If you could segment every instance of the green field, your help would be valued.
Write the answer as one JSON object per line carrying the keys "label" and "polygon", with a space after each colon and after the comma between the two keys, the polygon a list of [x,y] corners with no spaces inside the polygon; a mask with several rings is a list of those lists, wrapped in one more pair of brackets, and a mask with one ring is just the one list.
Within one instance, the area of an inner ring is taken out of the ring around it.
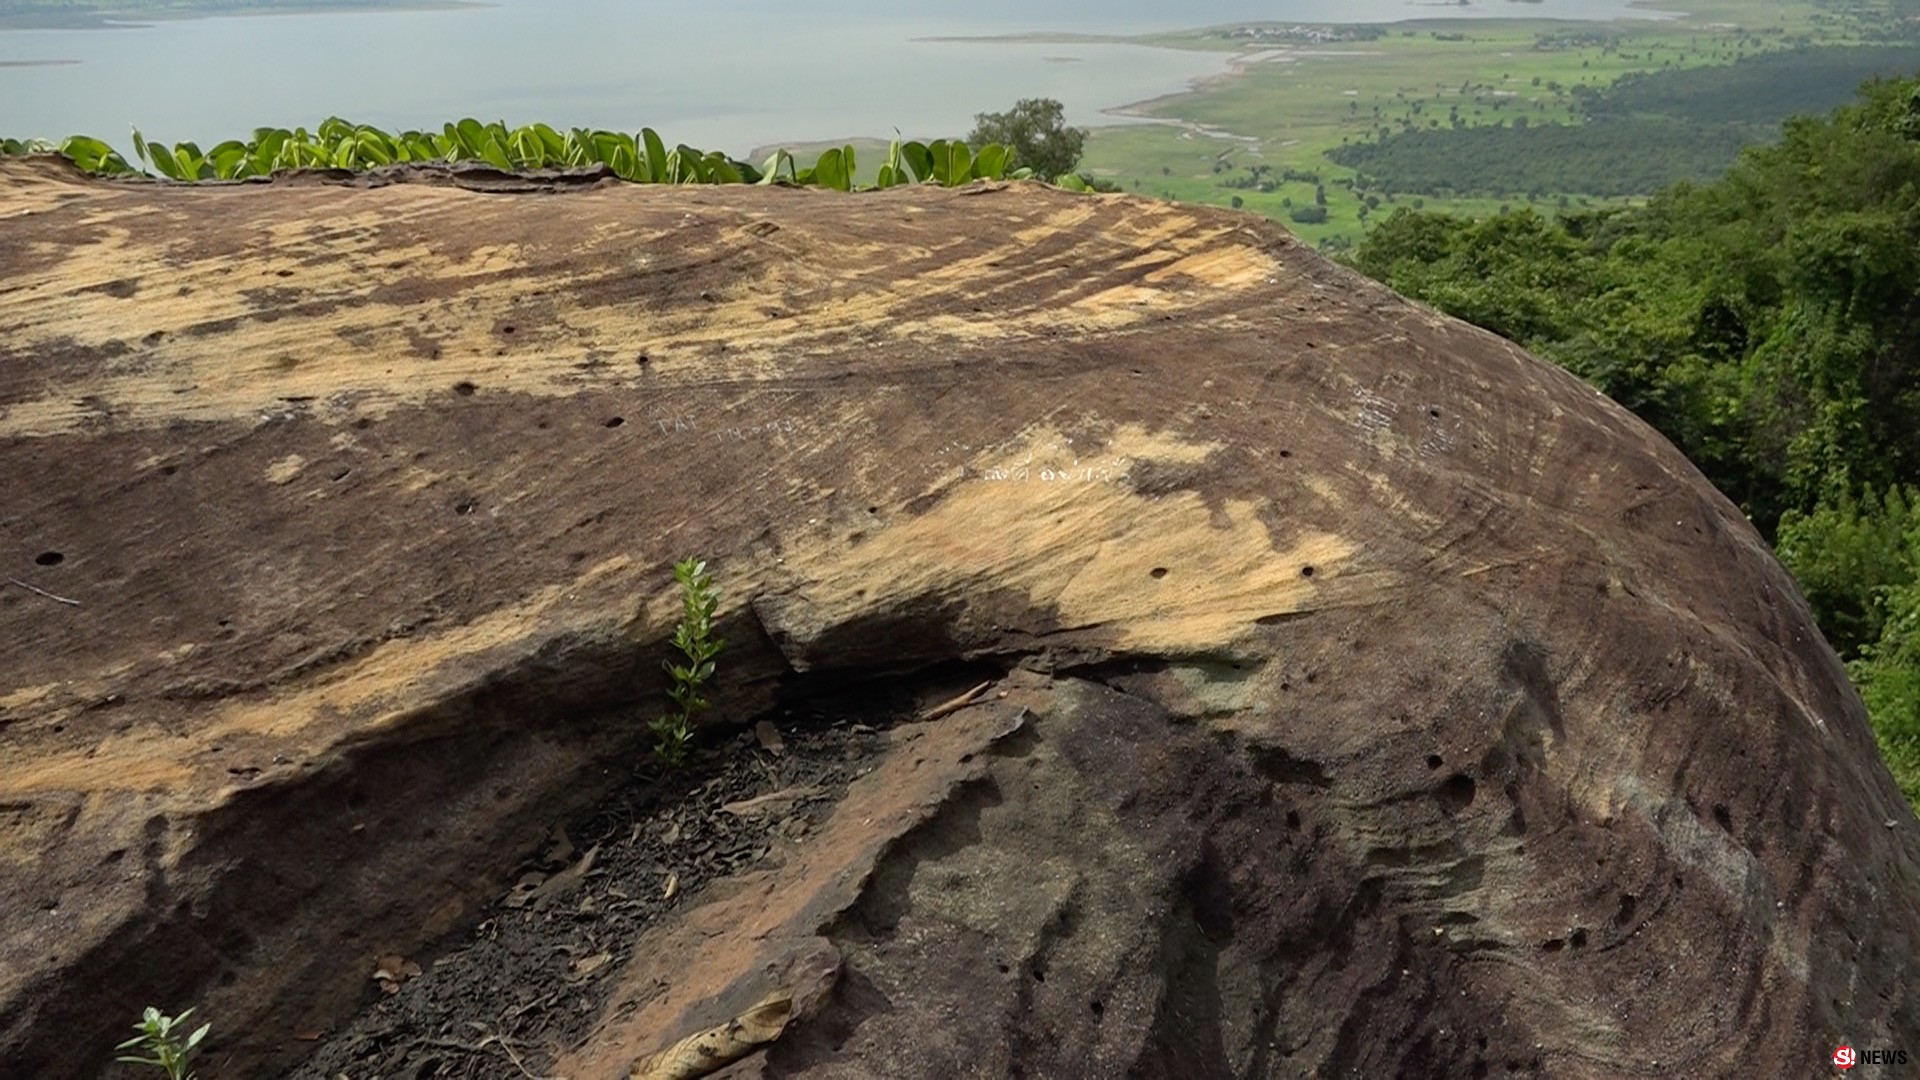
{"label": "green field", "polygon": [[[1582,122],[1581,95],[1609,87],[1625,75],[1733,65],[1738,60],[1789,49],[1897,40],[1920,27],[1895,22],[1884,3],[1847,10],[1810,3],[1720,0],[1691,4],[1683,18],[1598,24],[1529,20],[1415,22],[1391,25],[1378,37],[1320,43],[1280,39],[1249,41],[1245,29],[1217,28],[1145,39],[1164,46],[1234,52],[1233,72],[1186,92],[1141,104],[1131,112],[1157,122],[1095,127],[1082,167],[1141,194],[1217,205],[1233,204],[1283,220],[1302,237],[1331,246],[1349,245],[1400,204],[1485,216],[1507,208],[1620,205],[1635,196],[1602,197],[1555,190],[1527,190],[1504,195],[1410,195],[1356,185],[1356,171],[1328,160],[1326,151],[1412,131],[1449,131],[1457,127],[1571,124]],[[1290,220],[1291,211],[1316,201],[1316,184],[1283,179],[1288,172],[1317,175],[1328,213],[1324,224]]]}

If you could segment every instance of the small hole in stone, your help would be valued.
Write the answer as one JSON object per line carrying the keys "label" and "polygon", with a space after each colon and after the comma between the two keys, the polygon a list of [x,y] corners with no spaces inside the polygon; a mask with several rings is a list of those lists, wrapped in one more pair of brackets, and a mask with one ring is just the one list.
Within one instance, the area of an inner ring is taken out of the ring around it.
{"label": "small hole in stone", "polygon": [[1630,893],[1623,893],[1620,898],[1618,909],[1614,918],[1615,925],[1624,926],[1632,920],[1637,910],[1637,899],[1635,895]]}
{"label": "small hole in stone", "polygon": [[1717,824],[1724,830],[1731,830],[1730,812],[1725,804],[1715,804],[1712,809],[1713,816]]}
{"label": "small hole in stone", "polygon": [[1576,928],[1573,932],[1570,938],[1570,944],[1575,948],[1584,948],[1588,942],[1588,933],[1586,929],[1582,928]]}
{"label": "small hole in stone", "polygon": [[1279,451],[1279,456],[1282,458],[1289,458],[1292,456],[1290,450],[1284,450]]}
{"label": "small hole in stone", "polygon": [[1103,1016],[1105,1007],[1103,1002],[1097,999],[1090,1002],[1090,1009],[1093,1015],[1097,1018]]}
{"label": "small hole in stone", "polygon": [[462,499],[454,505],[454,509],[455,513],[463,516],[472,514],[477,507],[477,499],[470,497]]}
{"label": "small hole in stone", "polygon": [[344,479],[351,474],[352,468],[340,468],[332,474],[331,478],[333,482],[338,482]]}
{"label": "small hole in stone", "polygon": [[643,367],[647,366],[651,361],[650,357],[647,354],[643,353],[637,357],[636,362],[637,365]]}
{"label": "small hole in stone", "polygon": [[178,471],[178,466],[170,464],[161,467],[160,472],[163,476],[174,476]]}
{"label": "small hole in stone", "polygon": [[1301,826],[1301,820],[1297,811],[1290,810],[1286,815],[1285,819],[1287,827],[1291,830],[1298,831]]}
{"label": "small hole in stone", "polygon": [[1044,983],[1046,979],[1046,974],[1043,968],[1036,968],[1031,972],[1035,982]]}
{"label": "small hole in stone", "polygon": [[1476,1044],[1479,1049],[1483,1051],[1488,1048],[1489,1040],[1485,1035],[1481,1035],[1476,1038]]}
{"label": "small hole in stone", "polygon": [[375,422],[372,417],[360,417],[354,421],[352,426],[357,430],[366,430],[372,427]]}
{"label": "small hole in stone", "polygon": [[1004,963],[1000,963],[995,965],[1000,974],[1006,974],[1010,972],[1010,966]]}
{"label": "small hole in stone", "polygon": [[1451,814],[1460,812],[1470,807],[1476,796],[1477,785],[1471,778],[1463,774],[1456,773],[1448,778],[1436,792],[1436,797],[1443,811]]}
{"label": "small hole in stone", "polygon": [[469,381],[462,381],[455,384],[452,388],[454,393],[460,396],[471,396],[476,392],[477,388],[475,384]]}
{"label": "small hole in stone", "polygon": [[516,333],[516,327],[510,324],[502,327],[502,333],[509,335]]}
{"label": "small hole in stone", "polygon": [[48,551],[40,554],[34,560],[36,564],[45,567],[55,566],[64,562],[65,558],[63,553],[56,551]]}
{"label": "small hole in stone", "polygon": [[1440,418],[1441,414],[1440,410],[1436,408],[1429,410],[1429,416],[1436,419]]}
{"label": "small hole in stone", "polygon": [[1551,953],[1556,953],[1562,950],[1565,944],[1561,939],[1555,938],[1544,942],[1541,947],[1543,951]]}
{"label": "small hole in stone", "polygon": [[878,507],[874,506],[869,506],[867,509],[867,513],[871,515],[877,515],[878,511]]}
{"label": "small hole in stone", "polygon": [[616,416],[611,418],[606,421],[604,426],[610,429],[618,428],[624,425],[625,421],[623,417]]}
{"label": "small hole in stone", "polygon": [[1169,573],[1168,569],[1163,567],[1158,567],[1150,570],[1150,575],[1154,580],[1164,579]]}
{"label": "small hole in stone", "polygon": [[1426,764],[1429,769],[1439,769],[1443,764],[1443,760],[1441,756],[1437,755],[1429,755],[1426,759]]}
{"label": "small hole in stone", "polygon": [[542,420],[536,424],[537,429],[542,430],[549,430],[551,426],[550,421]]}
{"label": "small hole in stone", "polygon": [[1316,571],[1312,565],[1302,567],[1300,574],[1303,578],[1310,578],[1314,576]]}

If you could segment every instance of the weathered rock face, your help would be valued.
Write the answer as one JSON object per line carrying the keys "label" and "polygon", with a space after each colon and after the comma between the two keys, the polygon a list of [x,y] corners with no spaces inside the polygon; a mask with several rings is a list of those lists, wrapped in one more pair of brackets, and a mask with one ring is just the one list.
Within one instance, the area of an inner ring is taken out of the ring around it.
{"label": "weathered rock face", "polygon": [[218,1023],[202,1073],[214,1080],[288,1069],[368,996],[377,957],[418,952],[484,915],[555,820],[621,783],[641,754],[675,605],[667,564],[691,553],[711,560],[726,598],[718,722],[741,723],[808,682],[960,668],[991,688],[951,715],[906,727],[814,830],[734,877],[688,894],[608,970],[605,1002],[581,1040],[520,1049],[555,1075],[598,1078],[785,993],[780,1037],[731,1067],[733,1076],[1667,1075],[1810,1075],[1839,1041],[1920,1051],[1920,830],[1874,753],[1859,704],[1790,581],[1739,514],[1654,433],[1565,373],[1350,275],[1250,217],[1019,184],[863,195],[420,178],[384,186],[323,179],[193,190],[87,181],[48,161],[0,161],[0,1054],[12,1076],[92,1076],[140,1005],[198,1006]]}

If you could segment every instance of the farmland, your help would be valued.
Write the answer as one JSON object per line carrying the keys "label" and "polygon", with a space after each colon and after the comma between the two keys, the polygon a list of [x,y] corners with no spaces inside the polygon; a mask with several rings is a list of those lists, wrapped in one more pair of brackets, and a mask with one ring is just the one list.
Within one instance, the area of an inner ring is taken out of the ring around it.
{"label": "farmland", "polygon": [[[1763,141],[1787,111],[1823,111],[1846,100],[1866,74],[1909,71],[1920,53],[1885,46],[1913,30],[1914,23],[1800,3],[1717,3],[1693,4],[1685,17],[1597,25],[1534,21],[1404,23],[1347,35],[1308,34],[1304,28],[1224,27],[1153,38],[1159,45],[1235,52],[1231,74],[1127,110],[1154,123],[1095,128],[1084,163],[1091,173],[1141,193],[1184,201],[1240,206],[1287,222],[1302,237],[1344,247],[1398,205],[1411,205],[1481,216],[1510,208],[1621,205],[1680,179],[1709,179],[1725,167],[1740,142]],[[1698,70],[1686,89],[1722,109],[1689,121],[1639,115],[1649,103],[1620,89],[1638,130],[1585,123],[1610,87],[1625,77],[1662,76]],[[1384,163],[1355,151],[1391,147],[1399,170],[1428,177],[1421,183],[1380,183]],[[1496,181],[1430,182],[1449,157]],[[1783,97],[1751,93],[1752,83],[1786,80],[1800,93]],[[1773,65],[1757,80],[1748,74],[1761,56]]]}

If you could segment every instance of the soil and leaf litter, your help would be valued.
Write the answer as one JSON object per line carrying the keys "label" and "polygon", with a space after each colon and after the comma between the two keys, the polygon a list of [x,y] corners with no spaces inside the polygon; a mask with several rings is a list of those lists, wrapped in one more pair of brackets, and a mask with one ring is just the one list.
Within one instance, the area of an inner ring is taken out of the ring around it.
{"label": "soil and leaf litter", "polygon": [[912,719],[938,719],[939,708],[917,715],[906,691],[868,686],[792,707],[720,744],[692,751],[685,769],[646,768],[628,785],[582,816],[555,825],[548,844],[472,930],[451,936],[423,957],[387,957],[369,975],[365,1007],[339,1031],[295,1033],[317,1043],[312,1057],[287,1075],[305,1080],[540,1076],[552,1050],[581,1042],[607,1008],[616,973],[647,929],[714,881],[766,863],[805,843],[851,782],[869,770],[889,744],[888,727]]}

